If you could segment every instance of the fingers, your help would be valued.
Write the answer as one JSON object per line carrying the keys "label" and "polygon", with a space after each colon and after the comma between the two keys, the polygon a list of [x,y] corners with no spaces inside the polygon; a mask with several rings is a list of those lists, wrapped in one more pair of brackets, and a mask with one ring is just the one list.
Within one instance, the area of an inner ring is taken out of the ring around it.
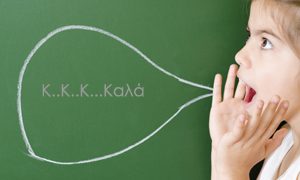
{"label": "fingers", "polygon": [[234,126],[231,132],[229,133],[227,138],[228,142],[229,145],[233,144],[237,142],[243,137],[248,121],[246,118],[247,117],[243,114],[241,114],[237,119],[234,124]]}
{"label": "fingers", "polygon": [[284,117],[287,111],[289,105],[287,101],[282,101],[279,105],[280,97],[278,96],[274,96],[270,102],[269,102],[262,115],[261,116],[257,115],[262,112],[263,107],[262,105],[259,109],[259,106],[257,112],[254,116],[254,118],[250,120],[253,121],[249,126],[250,127],[245,136],[249,139],[248,143],[251,144],[260,142],[264,142],[269,139],[279,125],[283,120]]}
{"label": "fingers", "polygon": [[250,140],[256,132],[259,125],[261,121],[261,116],[264,105],[264,102],[262,100],[258,100],[255,105],[256,107],[254,111],[254,114],[252,116],[251,121],[250,121],[247,129],[245,134],[245,138],[246,140]]}
{"label": "fingers", "polygon": [[271,137],[271,136],[279,125],[283,120],[286,113],[288,109],[289,105],[288,101],[282,101],[279,106],[273,119],[273,121],[270,125],[266,130],[262,137],[262,139],[267,139]]}
{"label": "fingers", "polygon": [[255,140],[259,140],[266,130],[269,127],[275,116],[275,112],[277,108],[278,104],[280,100],[280,97],[276,95],[277,96],[274,96],[268,104],[260,119],[259,126],[255,129],[257,129],[255,134],[256,138]]}
{"label": "fingers", "polygon": [[278,147],[279,147],[282,142],[282,141],[288,132],[288,130],[284,128],[283,128],[279,130],[274,134],[273,138],[268,140],[268,142],[267,142],[265,147],[266,151],[266,156],[268,156]]}
{"label": "fingers", "polygon": [[246,93],[246,84],[244,82],[240,81],[239,81],[235,94],[235,98],[237,98],[243,100],[244,97]]}
{"label": "fingers", "polygon": [[220,74],[216,74],[214,80],[213,92],[212,103],[213,106],[221,102],[222,100],[222,76]]}
{"label": "fingers", "polygon": [[[232,64],[229,69],[227,77],[225,86],[223,99],[222,98],[222,77],[220,74],[216,74],[214,79],[213,96],[212,104],[213,106],[221,102],[222,102],[222,100],[226,100],[232,98],[233,98],[235,89],[235,81],[237,73],[237,70],[238,68],[236,64]],[[246,85],[240,81],[238,84],[238,86],[235,94],[235,98],[243,99],[244,95],[245,97]]]}
{"label": "fingers", "polygon": [[231,98],[233,98],[235,86],[235,82],[237,70],[237,65],[234,64],[230,66],[228,73],[226,82],[224,92],[224,100]]}

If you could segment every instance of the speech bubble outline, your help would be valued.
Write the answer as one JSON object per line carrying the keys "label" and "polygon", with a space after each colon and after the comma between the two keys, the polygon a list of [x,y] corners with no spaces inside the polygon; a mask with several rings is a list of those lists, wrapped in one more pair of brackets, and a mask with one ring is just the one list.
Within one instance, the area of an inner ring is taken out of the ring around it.
{"label": "speech bubble outline", "polygon": [[118,156],[140,145],[152,137],[157,133],[165,126],[170,122],[184,109],[194,103],[202,99],[212,96],[212,93],[207,94],[196,97],[182,105],[178,109],[172,116],[156,129],[148,135],[135,143],[124,148],[118,151],[105,155],[88,159],[76,161],[59,161],[48,159],[42,156],[36,154],[30,144],[25,128],[23,119],[21,99],[22,95],[22,89],[23,79],[27,66],[30,62],[35,53],[51,38],[57,34],[64,31],[73,30],[83,30],[95,32],[102,34],[115,40],[126,46],[135,52],[143,58],[147,62],[155,68],[167,75],[178,80],[180,82],[195,87],[212,91],[213,89],[210,87],[206,86],[193,82],[184,79],[179,77],[164,69],[155,63],[137,48],[121,38],[107,31],[100,28],[90,26],[80,25],[66,25],[58,28],[52,31],[46,36],[39,41],[30,52],[25,60],[20,72],[18,82],[17,89],[17,109],[19,120],[19,124],[24,143],[25,143],[28,154],[31,157],[38,160],[61,165],[67,165],[82,164],[94,162],[103,160]]}

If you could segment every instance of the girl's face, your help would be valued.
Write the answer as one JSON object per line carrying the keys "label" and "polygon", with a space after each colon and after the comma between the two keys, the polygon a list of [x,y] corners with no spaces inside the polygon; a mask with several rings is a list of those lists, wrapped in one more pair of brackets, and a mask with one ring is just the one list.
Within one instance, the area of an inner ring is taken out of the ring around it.
{"label": "girl's face", "polygon": [[289,100],[290,104],[289,112],[286,117],[288,119],[297,112],[300,106],[300,60],[282,37],[284,37],[279,33],[278,28],[271,16],[270,13],[265,11],[261,1],[254,1],[251,5],[250,16],[248,22],[248,28],[250,36],[245,45],[236,55],[235,59],[240,66],[238,73],[239,79],[247,84],[248,88],[250,87],[254,89],[256,93],[251,102],[246,104],[247,108],[253,110],[253,102],[258,99],[262,99],[266,104],[274,95],[278,95],[283,99]]}

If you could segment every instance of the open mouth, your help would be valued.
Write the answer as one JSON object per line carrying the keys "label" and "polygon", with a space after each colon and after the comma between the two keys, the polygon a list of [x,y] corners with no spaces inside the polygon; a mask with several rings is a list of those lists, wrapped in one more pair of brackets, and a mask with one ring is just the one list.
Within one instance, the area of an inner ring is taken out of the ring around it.
{"label": "open mouth", "polygon": [[251,87],[247,85],[246,86],[246,94],[244,98],[244,100],[246,103],[250,103],[253,99],[256,94],[256,91]]}

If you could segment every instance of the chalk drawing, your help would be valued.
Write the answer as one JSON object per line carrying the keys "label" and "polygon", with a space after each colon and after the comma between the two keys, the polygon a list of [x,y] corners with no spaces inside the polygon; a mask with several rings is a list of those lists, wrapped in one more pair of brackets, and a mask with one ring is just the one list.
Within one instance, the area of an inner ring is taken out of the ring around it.
{"label": "chalk drawing", "polygon": [[111,38],[117,41],[126,46],[135,52],[151,65],[163,73],[178,80],[180,82],[188,85],[207,90],[211,91],[214,90],[210,87],[189,81],[179,77],[164,69],[155,63],[137,48],[121,38],[111,33],[100,28],[90,26],[80,25],[69,25],[60,27],[52,31],[46,36],[39,41],[31,51],[25,60],[20,72],[18,82],[17,89],[18,87],[17,96],[17,109],[19,120],[19,124],[21,131],[22,136],[28,152],[28,155],[35,159],[51,163],[63,165],[69,165],[89,163],[103,160],[111,158],[122,154],[140,145],[152,137],[160,131],[164,127],[176,117],[183,109],[200,100],[212,96],[212,92],[195,98],[187,102],[178,108],[178,110],[168,119],[161,125],[147,136],[133,144],[118,151],[105,155],[84,160],[74,161],[58,161],[49,159],[41,156],[35,153],[30,143],[26,133],[22,111],[21,96],[22,98],[22,87],[23,79],[27,66],[30,62],[35,53],[52,37],[59,33],[64,31],[75,30],[83,30],[95,32],[102,34]]}

